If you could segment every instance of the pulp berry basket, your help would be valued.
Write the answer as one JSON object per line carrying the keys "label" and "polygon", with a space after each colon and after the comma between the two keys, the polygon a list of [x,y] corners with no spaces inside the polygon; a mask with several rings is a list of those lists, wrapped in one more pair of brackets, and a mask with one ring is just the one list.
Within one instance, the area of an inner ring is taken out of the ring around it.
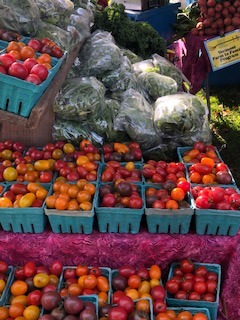
{"label": "pulp berry basket", "polygon": [[48,218],[51,228],[54,233],[68,233],[91,234],[93,230],[94,214],[94,210],[96,202],[96,194],[95,192],[92,202],[92,209],[88,211],[77,210],[77,211],[49,209],[45,206],[45,214]]}
{"label": "pulp berry basket", "polygon": [[200,209],[195,206],[196,226],[196,233],[200,235],[215,235],[230,236],[234,236],[237,234],[240,227],[240,210],[227,210],[205,209]]}
{"label": "pulp berry basket", "polygon": [[105,233],[105,232],[122,233],[130,233],[135,234],[139,232],[140,228],[141,221],[144,211],[144,199],[143,188],[141,185],[137,185],[139,193],[140,193],[143,200],[143,205],[141,209],[122,208],[110,207],[101,207],[100,202],[99,189],[98,191],[96,208],[95,211],[97,216],[99,231]]}
{"label": "pulp berry basket", "polygon": [[[194,210],[191,203],[190,196],[189,194],[187,203],[189,204],[189,208],[182,208],[174,210],[169,209],[165,209],[145,208],[145,212],[148,229],[150,233],[178,234],[187,234],[189,231],[192,218],[193,214],[194,214]],[[151,186],[146,186],[145,191],[150,187]],[[160,188],[161,187],[154,187],[160,189]]]}
{"label": "pulp berry basket", "polygon": [[[205,266],[209,272],[214,272],[218,275],[217,284],[216,298],[215,302],[202,301],[190,300],[180,299],[176,299],[171,295],[167,292],[167,297],[166,299],[168,307],[179,307],[181,308],[186,307],[203,308],[207,308],[209,311],[211,318],[211,320],[216,320],[217,318],[217,314],[219,302],[220,289],[221,279],[221,266],[218,264],[196,263],[193,264],[197,267],[200,266]],[[174,271],[175,269],[179,267],[179,263],[172,263],[169,270],[168,279],[169,280],[173,277]]]}
{"label": "pulp berry basket", "polygon": [[[47,219],[44,213],[44,209],[45,201],[41,207],[36,207],[14,208],[13,207],[7,208],[0,208],[0,224],[4,231],[10,231],[14,233],[42,233],[44,230],[46,225]],[[50,184],[42,184],[48,191],[48,196],[50,189]],[[10,189],[11,184],[8,184],[6,190]]]}
{"label": "pulp berry basket", "polygon": [[0,108],[4,110],[27,118],[30,114],[32,109],[42,95],[45,90],[46,90],[57,73],[64,60],[65,56],[60,59],[52,58],[52,67],[49,71],[48,77],[40,85],[36,85],[30,82],[25,81],[18,78],[7,75],[0,73],[0,84],[1,88],[0,93],[0,102],[1,100]]}
{"label": "pulp berry basket", "polygon": [[197,314],[198,313],[202,313],[206,315],[208,320],[212,320],[211,315],[210,317],[210,313],[208,309],[204,307],[199,308],[189,307],[170,307],[172,308],[167,308],[168,311],[169,309],[174,311],[177,315],[181,312],[184,311],[188,311],[193,315]]}
{"label": "pulp berry basket", "polygon": [[12,266],[8,266],[8,269],[6,273],[7,278],[5,287],[0,297],[0,306],[1,306],[5,305],[7,301],[8,295],[10,288],[11,283],[14,276],[13,266],[12,268]]}
{"label": "pulp berry basket", "polygon": [[[111,273],[111,269],[107,267],[99,267],[99,268],[101,271],[101,275],[107,278],[108,280],[109,286],[109,290],[107,294],[108,294],[108,301],[110,304],[111,298],[111,280],[112,282]],[[66,269],[76,269],[76,266],[64,266],[63,269],[62,273],[60,277],[59,284],[59,288],[57,289],[61,290],[64,286],[64,283],[65,281],[63,276]],[[89,270],[93,267],[92,266],[88,266]],[[86,295],[81,295],[80,294],[81,299],[83,297]],[[86,297],[90,297],[87,294]],[[92,296],[91,294],[90,296]]]}
{"label": "pulp berry basket", "polygon": [[[192,164],[191,162],[185,163],[183,159],[184,153],[194,148],[190,146],[185,146],[187,147],[177,147],[177,154],[180,162],[181,162],[187,165],[188,164]],[[220,160],[222,162],[224,162],[217,148],[215,147],[214,146],[215,152],[217,156]]]}

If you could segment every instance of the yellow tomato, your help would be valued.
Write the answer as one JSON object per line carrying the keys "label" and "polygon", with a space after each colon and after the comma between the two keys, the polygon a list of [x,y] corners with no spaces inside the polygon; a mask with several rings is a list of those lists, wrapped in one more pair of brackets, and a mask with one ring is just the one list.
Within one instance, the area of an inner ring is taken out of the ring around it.
{"label": "yellow tomato", "polygon": [[50,278],[48,277],[50,276],[45,273],[40,273],[36,274],[33,278],[33,282],[34,286],[38,288],[42,288],[46,286],[48,283],[49,285]]}
{"label": "yellow tomato", "polygon": [[22,208],[31,207],[36,198],[35,194],[31,192],[29,193],[28,193],[22,196],[19,201],[19,207]]}

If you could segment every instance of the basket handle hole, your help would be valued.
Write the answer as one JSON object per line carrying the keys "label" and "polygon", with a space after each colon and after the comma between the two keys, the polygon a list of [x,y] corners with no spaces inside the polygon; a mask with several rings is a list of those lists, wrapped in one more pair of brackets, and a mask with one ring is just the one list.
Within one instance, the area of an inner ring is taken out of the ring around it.
{"label": "basket handle hole", "polygon": [[22,102],[20,101],[18,110],[18,114],[21,114],[22,110]]}

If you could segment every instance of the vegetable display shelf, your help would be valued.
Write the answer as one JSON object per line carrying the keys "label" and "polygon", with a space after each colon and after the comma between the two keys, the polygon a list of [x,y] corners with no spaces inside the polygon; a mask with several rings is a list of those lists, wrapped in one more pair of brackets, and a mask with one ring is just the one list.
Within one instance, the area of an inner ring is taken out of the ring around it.
{"label": "vegetable display shelf", "polygon": [[80,49],[80,44],[73,51],[68,54],[65,61],[54,78],[49,86],[45,91],[33,108],[28,118],[23,117],[19,115],[8,112],[4,110],[0,110],[0,140],[10,139],[15,140],[17,139],[27,146],[37,145],[42,146],[52,141],[52,128],[55,118],[52,106],[56,95],[60,88]]}

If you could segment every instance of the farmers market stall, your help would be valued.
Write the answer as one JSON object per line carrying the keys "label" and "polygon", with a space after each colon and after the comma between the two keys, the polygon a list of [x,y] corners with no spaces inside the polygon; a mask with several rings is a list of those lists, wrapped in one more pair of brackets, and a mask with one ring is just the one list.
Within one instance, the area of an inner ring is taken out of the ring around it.
{"label": "farmers market stall", "polygon": [[193,234],[183,235],[168,235],[150,234],[143,228],[141,232],[135,235],[129,234],[101,233],[94,231],[91,235],[71,234],[54,234],[49,229],[40,234],[17,234],[1,231],[0,234],[0,255],[2,259],[13,265],[22,265],[27,261],[31,260],[48,265],[55,259],[61,259],[65,265],[87,264],[88,265],[108,266],[112,268],[117,268],[125,264],[136,266],[142,265],[147,267],[155,263],[160,265],[165,272],[163,279],[166,279],[169,264],[184,257],[191,257],[194,261],[212,263],[219,263],[222,267],[222,275],[221,296],[218,320],[235,320],[239,318],[240,289],[239,285],[240,271],[239,267],[240,263],[240,247],[239,249],[240,233],[234,237],[210,236],[201,236]]}

